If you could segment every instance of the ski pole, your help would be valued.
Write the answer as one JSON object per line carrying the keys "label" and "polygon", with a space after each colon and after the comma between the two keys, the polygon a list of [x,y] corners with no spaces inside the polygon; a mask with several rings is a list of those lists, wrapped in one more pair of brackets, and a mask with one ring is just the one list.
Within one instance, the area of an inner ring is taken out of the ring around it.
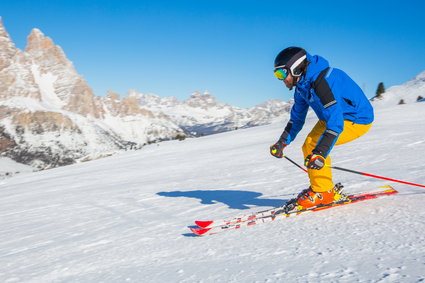
{"label": "ski pole", "polygon": [[399,180],[394,179],[380,176],[375,175],[367,173],[356,171],[349,169],[338,167],[334,166],[326,165],[328,167],[334,169],[348,172],[366,176],[375,178],[382,179],[395,182],[401,183],[409,185],[421,187],[425,188],[425,186],[423,185],[417,184]]}
{"label": "ski pole", "polygon": [[[333,166],[328,165],[324,165],[326,166],[333,169],[344,171],[351,173],[357,174],[370,177],[386,180],[396,182],[414,186],[422,187],[425,188],[425,186],[423,185],[413,183],[399,180],[394,179],[380,176],[375,175],[367,173],[357,171],[349,169]],[[308,172],[307,170],[302,167],[294,161],[289,158],[285,155],[284,156],[285,158],[299,168],[306,172]]]}
{"label": "ski pole", "polygon": [[282,156],[284,157],[293,164],[305,172],[308,173],[308,171],[294,161],[285,155]]}

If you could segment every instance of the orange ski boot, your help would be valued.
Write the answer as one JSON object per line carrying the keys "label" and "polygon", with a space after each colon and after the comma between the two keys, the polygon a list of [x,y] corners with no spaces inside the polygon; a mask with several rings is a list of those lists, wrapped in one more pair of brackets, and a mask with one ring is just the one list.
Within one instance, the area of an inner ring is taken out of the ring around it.
{"label": "orange ski boot", "polygon": [[314,192],[310,187],[299,194],[297,198],[297,203],[300,209],[306,209],[320,205],[328,204],[338,200],[344,197],[342,190],[343,186],[338,183],[335,187],[328,191],[322,192]]}

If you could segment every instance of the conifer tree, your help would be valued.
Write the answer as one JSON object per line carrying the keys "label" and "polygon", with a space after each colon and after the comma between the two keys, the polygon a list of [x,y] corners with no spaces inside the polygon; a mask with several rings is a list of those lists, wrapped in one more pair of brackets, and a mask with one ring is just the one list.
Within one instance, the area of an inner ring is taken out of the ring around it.
{"label": "conifer tree", "polygon": [[385,88],[383,82],[380,82],[378,85],[376,92],[376,97],[378,98],[382,98],[382,94],[385,93]]}

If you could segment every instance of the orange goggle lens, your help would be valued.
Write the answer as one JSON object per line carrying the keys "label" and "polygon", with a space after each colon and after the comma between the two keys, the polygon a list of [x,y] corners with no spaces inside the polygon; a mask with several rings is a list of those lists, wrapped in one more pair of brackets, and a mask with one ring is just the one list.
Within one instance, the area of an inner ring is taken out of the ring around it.
{"label": "orange goggle lens", "polygon": [[280,80],[284,80],[287,76],[287,70],[285,69],[277,69],[274,71],[274,75]]}

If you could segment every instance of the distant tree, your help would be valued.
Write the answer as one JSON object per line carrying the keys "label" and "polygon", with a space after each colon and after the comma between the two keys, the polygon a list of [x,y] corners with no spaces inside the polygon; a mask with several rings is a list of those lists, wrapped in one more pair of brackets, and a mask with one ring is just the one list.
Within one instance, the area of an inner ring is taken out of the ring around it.
{"label": "distant tree", "polygon": [[400,105],[405,104],[405,103],[404,99],[401,99],[398,104]]}
{"label": "distant tree", "polygon": [[186,135],[182,134],[177,134],[175,138],[180,141],[182,141],[186,139]]}
{"label": "distant tree", "polygon": [[378,85],[376,92],[376,97],[378,98],[382,98],[382,94],[385,93],[385,88],[383,82],[380,82]]}
{"label": "distant tree", "polygon": [[421,97],[423,96],[418,96],[417,99],[417,101],[419,101],[425,98]]}

